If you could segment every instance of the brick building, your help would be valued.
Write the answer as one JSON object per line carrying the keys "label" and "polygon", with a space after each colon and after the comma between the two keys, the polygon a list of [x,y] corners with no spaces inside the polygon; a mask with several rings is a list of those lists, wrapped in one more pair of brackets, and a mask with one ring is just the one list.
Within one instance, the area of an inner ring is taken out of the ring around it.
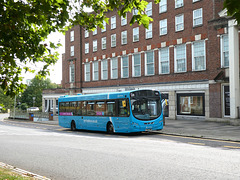
{"label": "brick building", "polygon": [[235,24],[234,20],[226,16],[226,12],[223,8],[223,0],[162,0],[159,5],[150,0],[145,12],[154,19],[153,23],[152,21],[147,29],[135,23],[133,26],[128,25],[134,12],[128,13],[126,18],[119,17],[116,11],[108,12],[109,24],[105,24],[105,28],[101,30],[98,26],[94,32],[89,32],[80,26],[76,26],[67,32],[65,36],[65,56],[62,63],[63,71],[62,84],[63,88],[68,89],[70,94],[74,94],[78,93],[89,94],[119,91],[131,89],[156,89],[165,94],[168,99],[169,105],[169,118],[173,119],[184,118],[196,118],[205,119],[230,117],[234,119],[239,117],[238,107],[240,106],[239,73],[239,37],[238,28]]}

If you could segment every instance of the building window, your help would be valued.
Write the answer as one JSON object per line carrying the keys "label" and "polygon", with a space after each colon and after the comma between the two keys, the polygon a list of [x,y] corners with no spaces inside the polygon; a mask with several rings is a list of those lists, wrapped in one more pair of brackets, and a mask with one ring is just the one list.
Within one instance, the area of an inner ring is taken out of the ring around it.
{"label": "building window", "polygon": [[93,52],[96,52],[97,50],[97,40],[94,40],[93,43]]}
{"label": "building window", "polygon": [[198,9],[197,9],[193,11],[193,26],[198,26],[203,24],[202,9],[202,8]]}
{"label": "building window", "polygon": [[146,15],[151,16],[152,16],[152,2],[149,2],[147,6],[146,7]]}
{"label": "building window", "polygon": [[115,29],[116,27],[116,16],[112,16],[111,19],[111,29]]}
{"label": "building window", "polygon": [[127,13],[125,19],[122,15],[121,18],[121,26],[127,25]]}
{"label": "building window", "polygon": [[105,32],[106,30],[106,22],[104,20],[102,24],[103,25],[103,29],[102,27],[101,32]]}
{"label": "building window", "polygon": [[71,56],[74,56],[74,46],[71,46],[70,51]]}
{"label": "building window", "polygon": [[138,14],[138,10],[135,8],[133,8],[132,13],[133,15],[137,15]]}
{"label": "building window", "polygon": [[167,19],[164,19],[159,22],[160,28],[160,35],[166,35],[167,33]]}
{"label": "building window", "polygon": [[169,72],[169,48],[167,47],[165,48],[161,48],[159,51],[159,73],[162,74],[168,74]]}
{"label": "building window", "polygon": [[224,34],[226,35],[222,35],[221,38],[221,61],[222,67],[229,67],[229,39],[228,34]]}
{"label": "building window", "polygon": [[127,31],[123,31],[121,34],[121,43],[122,45],[127,44]]}
{"label": "building window", "polygon": [[137,28],[133,28],[133,42],[135,42],[139,41],[139,27],[135,27]]}
{"label": "building window", "polygon": [[116,34],[112,34],[114,35],[111,35],[111,47],[116,47]]}
{"label": "building window", "polygon": [[167,0],[161,0],[159,4],[159,13],[163,13],[167,11]]}
{"label": "building window", "polygon": [[177,94],[177,114],[179,115],[183,115],[200,116],[204,116],[205,114],[205,100],[204,93],[190,93],[186,94]]}
{"label": "building window", "polygon": [[70,41],[73,42],[74,40],[74,31],[71,31],[70,34]]}
{"label": "building window", "polygon": [[175,0],[175,8],[178,8],[183,7],[184,3],[183,4],[183,0]]}
{"label": "building window", "polygon": [[93,32],[93,35],[97,35],[97,28],[96,26]]}
{"label": "building window", "polygon": [[89,43],[85,43],[85,54],[88,54],[89,52]]}
{"label": "building window", "polygon": [[175,31],[179,31],[184,30],[184,15],[182,14],[175,16]]}
{"label": "building window", "polygon": [[197,41],[195,42],[194,42],[192,47],[193,61],[192,66],[193,64],[193,71],[205,70],[206,69],[205,54],[205,41]]}
{"label": "building window", "polygon": [[146,29],[146,39],[152,38],[152,23],[150,24],[149,25],[148,29]]}
{"label": "building window", "polygon": [[99,70],[98,65],[98,61],[94,61],[92,65],[93,65],[93,80],[95,81],[99,80],[99,73],[98,68]]}
{"label": "building window", "polygon": [[145,74],[146,76],[153,75],[154,75],[154,51],[148,51],[150,52],[146,52],[145,55]]}
{"label": "building window", "polygon": [[118,77],[118,58],[112,58],[111,61],[111,79],[117,79]]}
{"label": "building window", "polygon": [[129,63],[128,56],[124,56],[122,57],[121,70],[122,74],[121,75],[122,78],[128,78],[129,76]]}
{"label": "building window", "polygon": [[201,1],[199,0],[193,0],[193,4],[195,2]]}
{"label": "building window", "polygon": [[106,37],[103,37],[102,40],[102,49],[106,49]]}
{"label": "building window", "polygon": [[179,45],[175,46],[175,72],[186,72],[186,46],[184,43],[183,45]]}
{"label": "building window", "polygon": [[85,31],[85,38],[89,37],[89,32],[86,28]]}
{"label": "building window", "polygon": [[73,62],[71,61],[69,68],[69,79],[70,83],[73,83],[75,80],[75,68]]}
{"label": "building window", "polygon": [[85,81],[90,81],[90,63],[86,63],[85,66]]}
{"label": "building window", "polygon": [[106,59],[104,60],[102,60],[101,65],[101,79],[104,80],[108,79],[108,60]]}
{"label": "building window", "polygon": [[141,54],[133,54],[132,59],[133,73],[133,77],[137,77],[141,76]]}

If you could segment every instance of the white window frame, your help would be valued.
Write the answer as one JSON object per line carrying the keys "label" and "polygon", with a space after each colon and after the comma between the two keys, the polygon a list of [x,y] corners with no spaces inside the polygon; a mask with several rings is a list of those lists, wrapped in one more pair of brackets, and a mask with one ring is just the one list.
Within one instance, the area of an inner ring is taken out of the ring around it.
{"label": "white window frame", "polygon": [[[116,34],[112,34],[111,37],[111,47],[116,47]],[[114,40],[115,38],[115,42]]]}
{"label": "white window frame", "polygon": [[73,29],[70,33],[70,41],[73,42],[74,40],[74,33]]}
{"label": "white window frame", "polygon": [[152,32],[152,23],[150,23],[148,29],[146,27],[145,32],[145,38],[148,39],[152,38],[153,33]]}
{"label": "white window frame", "polygon": [[102,24],[103,25],[103,29],[102,27],[101,32],[106,32],[106,22],[104,20]]}
{"label": "white window frame", "polygon": [[[176,15],[175,18],[175,30],[176,32],[184,30],[184,14],[178,14],[180,15]],[[178,19],[179,21],[181,17],[181,22],[178,22]],[[180,26],[182,28],[177,28]]]}
{"label": "white window frame", "polygon": [[[141,75],[141,57],[141,53],[135,53],[137,54],[133,54],[132,57],[132,73],[133,77],[140,77]],[[135,64],[135,57],[136,55],[140,56],[140,64]],[[136,67],[140,68],[140,73],[139,71],[140,74],[138,75],[136,75]]]}
{"label": "white window frame", "polygon": [[[98,81],[99,79],[99,65],[98,61],[94,61],[92,64],[92,70],[93,72],[92,73],[93,81]],[[95,75],[96,73],[96,77]]]}
{"label": "white window frame", "polygon": [[75,81],[75,66],[72,61],[69,66],[69,81],[70,83],[74,83]]}
{"label": "white window frame", "polygon": [[193,4],[195,2],[201,1],[199,0],[193,0]]}
{"label": "white window frame", "polygon": [[[169,47],[165,47],[160,49],[159,50],[159,74],[169,74],[170,72],[170,54]],[[163,72],[162,63],[167,63],[168,65],[168,72]],[[163,51],[167,51],[167,57],[166,59],[162,59],[162,53]]]}
{"label": "white window frame", "polygon": [[122,15],[121,18],[121,26],[123,26],[127,25],[127,13],[125,19]]}
{"label": "white window frame", "polygon": [[[180,45],[176,45],[174,48],[174,72],[176,73],[180,73],[187,72],[187,59],[186,48],[186,44],[182,44]],[[184,52],[184,60],[185,66],[183,71],[178,71],[177,66],[177,61],[179,61],[182,59],[177,58],[177,48],[181,46],[184,47],[185,51]]]}
{"label": "white window frame", "polygon": [[89,43],[85,43],[85,54],[88,54],[89,52]]}
{"label": "white window frame", "polygon": [[[139,27],[135,27],[137,28],[133,28],[133,42],[138,42],[139,40]],[[135,39],[135,37],[136,37],[136,38]]]}
{"label": "white window frame", "polygon": [[179,8],[184,6],[184,0],[175,0],[175,8]]}
{"label": "white window frame", "polygon": [[112,16],[111,19],[111,29],[115,29],[116,27],[116,16]]}
{"label": "white window frame", "polygon": [[97,35],[97,28],[96,26],[93,32],[93,35]]}
{"label": "white window frame", "polygon": [[[153,50],[151,51],[146,51],[145,54],[145,76],[150,76],[155,75],[155,60],[154,51]],[[147,53],[153,53],[153,62],[148,62],[147,55]],[[148,70],[147,69],[148,65],[152,65],[151,64],[153,65],[153,74],[149,74]]]}
{"label": "white window frame", "polygon": [[[105,59],[101,61],[101,80],[107,80],[108,78],[108,59]],[[106,64],[106,69],[104,69],[104,64]],[[106,77],[103,76],[106,75]]]}
{"label": "white window frame", "polygon": [[86,28],[85,31],[85,38],[89,37],[89,32]]}
{"label": "white window frame", "polygon": [[[226,68],[229,67],[229,35],[228,34],[224,34],[220,36],[220,45],[221,51],[220,49],[221,53],[221,66],[222,68]],[[224,38],[228,37],[226,38],[228,38],[228,51],[225,51],[224,48]],[[228,66],[225,65],[224,54],[225,53],[227,52],[228,54]]]}
{"label": "white window frame", "polygon": [[159,4],[159,13],[162,13],[167,12],[167,0],[161,0]]}
{"label": "white window frame", "polygon": [[74,56],[74,46],[71,46],[70,49],[70,55],[73,56]]}
{"label": "white window frame", "polygon": [[135,8],[133,8],[132,13],[132,15],[138,15],[138,10]]}
{"label": "white window frame", "polygon": [[[86,82],[89,82],[90,80],[92,78],[90,77],[90,63],[85,63],[85,66],[84,67],[85,67],[85,73],[84,74],[85,74],[85,80]],[[87,70],[89,70],[88,72]],[[89,77],[89,79],[87,77]],[[89,69],[86,68],[89,68]],[[88,76],[87,75],[88,75]]]}
{"label": "white window frame", "polygon": [[162,35],[166,35],[167,33],[167,19],[164,19],[159,21],[159,25],[160,37]]}
{"label": "white window frame", "polygon": [[[196,41],[192,43],[192,70],[195,71],[201,71],[206,70],[206,51],[205,40],[199,40],[201,41]],[[203,68],[201,69],[196,69],[195,65],[196,65],[195,57],[197,57],[194,51],[195,48],[194,47],[196,43],[203,43],[204,56],[203,57]]]}
{"label": "white window frame", "polygon": [[97,40],[93,40],[93,52],[97,52]]}
{"label": "white window frame", "polygon": [[[202,8],[198,8],[200,9],[193,10],[193,27],[202,25],[203,23],[203,9]],[[196,17],[196,14],[199,10],[201,13],[201,15]],[[195,24],[196,20],[200,20],[200,23],[196,24],[196,22]]]}
{"label": "white window frame", "polygon": [[[129,56],[122,56],[121,59],[121,78],[128,78],[129,76]],[[127,58],[127,66],[123,66],[123,61],[126,60],[122,58]],[[123,71],[126,70],[127,68],[127,76],[124,76],[124,75]]]}
{"label": "white window frame", "polygon": [[102,44],[102,48],[103,50],[106,49],[106,37],[102,37],[101,40],[102,43],[100,44]]}
{"label": "white window frame", "polygon": [[151,16],[152,16],[152,2],[149,2],[146,7],[145,11],[146,15]]}
{"label": "white window frame", "polygon": [[126,31],[122,31],[121,34],[121,44],[123,45],[127,44],[127,29]]}
{"label": "white window frame", "polygon": [[[118,79],[118,59],[119,58],[115,57],[111,59],[111,79]],[[116,67],[114,66],[113,65],[113,61],[116,61]],[[116,71],[116,74],[113,73]]]}

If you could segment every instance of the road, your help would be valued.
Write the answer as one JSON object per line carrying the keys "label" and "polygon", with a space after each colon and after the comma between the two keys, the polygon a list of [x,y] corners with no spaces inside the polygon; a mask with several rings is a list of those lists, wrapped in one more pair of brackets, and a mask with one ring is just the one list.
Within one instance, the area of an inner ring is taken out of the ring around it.
{"label": "road", "polygon": [[64,129],[58,126],[53,126],[31,123],[4,121],[0,121],[0,161],[47,177],[53,179],[61,180],[72,179],[185,179],[240,179],[240,148],[230,148],[231,146],[240,147],[240,144],[233,142],[218,141],[181,137],[169,136],[154,133],[127,135],[120,134],[114,135],[108,135],[104,133],[83,131],[72,132],[68,129]]}

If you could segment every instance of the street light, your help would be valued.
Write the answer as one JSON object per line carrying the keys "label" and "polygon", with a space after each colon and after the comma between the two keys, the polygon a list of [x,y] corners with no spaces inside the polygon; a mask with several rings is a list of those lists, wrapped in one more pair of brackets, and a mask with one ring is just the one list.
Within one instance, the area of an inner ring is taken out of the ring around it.
{"label": "street light", "polygon": [[34,106],[36,97],[33,97],[33,108]]}

